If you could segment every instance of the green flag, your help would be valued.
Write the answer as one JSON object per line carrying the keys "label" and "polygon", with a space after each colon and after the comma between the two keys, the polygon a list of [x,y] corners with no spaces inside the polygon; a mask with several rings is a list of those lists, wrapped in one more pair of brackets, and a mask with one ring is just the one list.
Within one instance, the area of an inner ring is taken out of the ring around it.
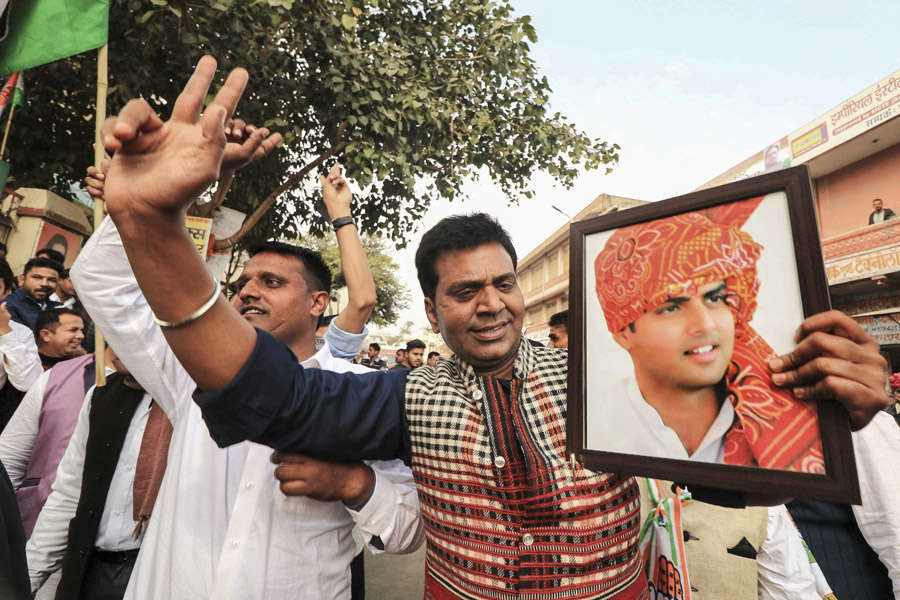
{"label": "green flag", "polygon": [[7,8],[9,12],[9,23],[8,34],[0,43],[0,75],[7,75],[13,72],[27,69],[99,47],[107,42],[108,30],[109,0],[9,0]]}

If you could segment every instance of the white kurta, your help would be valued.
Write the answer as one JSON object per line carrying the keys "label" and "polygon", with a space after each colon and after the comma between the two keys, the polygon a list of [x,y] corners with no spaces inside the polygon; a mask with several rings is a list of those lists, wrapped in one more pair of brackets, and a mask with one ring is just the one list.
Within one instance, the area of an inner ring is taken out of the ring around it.
{"label": "white kurta", "polygon": [[11,331],[0,336],[0,354],[2,358],[0,362],[0,388],[4,385],[8,379],[17,390],[26,391],[33,385],[43,372],[43,368],[41,362],[33,332],[26,326],[15,321],[9,321]]}
{"label": "white kurta", "polygon": [[[359,550],[351,534],[355,523],[367,539],[377,534],[388,552],[413,551],[424,538],[412,474],[401,462],[371,463],[377,475],[373,495],[359,512],[351,511],[340,502],[323,502],[306,498],[288,498],[279,490],[270,458],[273,449],[248,442],[220,450],[212,440],[191,396],[196,386],[167,345],[135,281],[113,222],[107,218],[85,246],[71,272],[81,300],[128,369],[165,411],[174,425],[166,472],[126,595],[126,599],[254,599],[263,600],[307,598],[324,599],[350,598],[350,561]],[[338,371],[370,372],[367,368],[331,357],[327,346],[303,364]]]}
{"label": "white kurta", "polygon": [[[26,553],[32,590],[37,590],[51,574],[60,568],[67,547],[69,522],[74,518],[80,497],[87,439],[89,435],[92,388],[80,411],[75,429],[59,466],[52,490],[37,520],[33,532],[26,545]],[[137,524],[133,518],[133,482],[138,456],[150,409],[150,396],[145,393],[133,415],[110,483],[106,500],[101,516],[94,545],[103,551],[123,551],[137,549],[142,541],[132,536]]]}
{"label": "white kurta", "polygon": [[855,519],[864,538],[885,566],[891,579],[895,599],[900,600],[900,512],[897,507],[900,494],[900,428],[891,415],[880,411],[865,428],[852,433],[852,437],[861,494],[862,504],[851,506]]}

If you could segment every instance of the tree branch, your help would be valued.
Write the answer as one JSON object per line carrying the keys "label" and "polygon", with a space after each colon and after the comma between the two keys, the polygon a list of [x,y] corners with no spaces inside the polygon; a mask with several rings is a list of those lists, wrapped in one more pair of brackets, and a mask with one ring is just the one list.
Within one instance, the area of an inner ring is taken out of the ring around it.
{"label": "tree branch", "polygon": [[217,208],[221,206],[228,191],[232,183],[235,171],[234,169],[226,169],[221,175],[214,195],[210,202],[202,206],[192,205],[197,216],[208,218],[213,216]]}
{"label": "tree branch", "polygon": [[249,232],[272,206],[280,195],[294,186],[310,172],[322,164],[343,147],[341,140],[346,127],[346,122],[341,122],[331,148],[306,165],[298,172],[289,178],[277,188],[246,218],[237,232],[227,238],[217,239],[214,244],[214,251],[220,251],[230,248]]}

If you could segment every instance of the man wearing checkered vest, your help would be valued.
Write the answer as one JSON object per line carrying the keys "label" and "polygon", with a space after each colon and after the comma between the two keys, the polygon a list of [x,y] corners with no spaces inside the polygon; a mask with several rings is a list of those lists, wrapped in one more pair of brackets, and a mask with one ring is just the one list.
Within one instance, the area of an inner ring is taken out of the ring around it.
{"label": "man wearing checkered vest", "polygon": [[[649,597],[637,550],[639,495],[633,477],[586,471],[565,458],[567,351],[533,347],[521,337],[524,303],[515,272],[517,255],[505,231],[486,214],[446,218],[425,234],[415,257],[428,319],[455,354],[432,367],[354,374],[303,368],[285,345],[246,322],[224,299],[206,299],[212,282],[179,219],[196,194],[217,177],[223,157],[236,153],[225,141],[222,123],[231,115],[247,81],[246,71],[233,70],[211,105],[199,114],[216,66],[208,56],[201,61],[164,127],[146,102],[133,101],[105,125],[106,148],[116,151],[107,179],[105,197],[142,290],[157,317],[178,324],[165,330],[167,341],[198,387],[195,397],[213,438],[223,447],[247,439],[281,450],[337,460],[403,458],[413,466],[427,533],[426,597],[437,599],[603,599],[642,600]],[[884,363],[875,345],[853,321],[839,313],[824,313],[803,322],[804,340],[782,362],[783,384],[803,389],[809,397],[836,398],[848,406],[857,428],[887,403]],[[827,348],[837,349],[827,361],[815,361]],[[221,349],[214,363],[206,359],[208,348]],[[275,475],[288,478],[284,464]]]}

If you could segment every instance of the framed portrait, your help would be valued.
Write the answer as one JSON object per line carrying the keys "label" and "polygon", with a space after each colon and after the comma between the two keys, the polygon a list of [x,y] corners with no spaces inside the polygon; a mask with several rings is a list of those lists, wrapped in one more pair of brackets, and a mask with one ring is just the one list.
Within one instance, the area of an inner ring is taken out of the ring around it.
{"label": "framed portrait", "polygon": [[806,316],[829,309],[830,305],[808,171],[800,166],[574,223],[570,229],[570,259],[568,451],[590,469],[656,477],[684,484],[851,503],[860,501],[848,416],[838,403],[801,400],[771,383],[768,358],[792,351],[796,329]]}
{"label": "framed portrait", "polygon": [[67,269],[75,262],[85,236],[64,229],[47,221],[42,220],[32,253],[32,257],[36,251],[45,248],[50,248],[58,251],[65,257],[64,265]]}

